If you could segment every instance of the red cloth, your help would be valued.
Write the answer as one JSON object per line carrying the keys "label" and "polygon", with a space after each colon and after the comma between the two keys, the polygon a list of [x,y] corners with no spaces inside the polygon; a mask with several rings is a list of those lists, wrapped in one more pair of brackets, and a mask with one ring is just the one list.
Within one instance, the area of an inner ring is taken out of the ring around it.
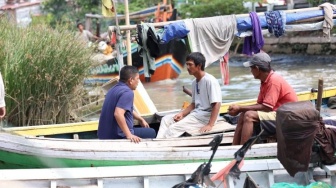
{"label": "red cloth", "polygon": [[223,58],[221,62],[220,63],[220,67],[222,79],[224,85],[228,85],[229,83],[229,53],[226,53]]}
{"label": "red cloth", "polygon": [[116,44],[116,36],[115,32],[112,32],[111,39],[111,44]]}
{"label": "red cloth", "polygon": [[257,102],[258,104],[262,104],[268,107],[272,108],[273,111],[275,111],[282,105],[289,102],[296,102],[298,101],[297,96],[295,92],[291,86],[285,81],[283,77],[271,71],[267,78],[264,82],[262,82],[260,87],[260,91]]}
{"label": "red cloth", "polygon": [[[237,162],[235,159],[231,161],[228,165],[218,172],[213,176],[211,178],[212,181],[219,180],[221,180],[223,183],[224,188],[228,187],[227,186],[226,179],[226,177],[229,173],[231,169],[236,163]],[[241,169],[241,168],[244,164],[244,160],[242,160],[239,165],[239,169]]]}

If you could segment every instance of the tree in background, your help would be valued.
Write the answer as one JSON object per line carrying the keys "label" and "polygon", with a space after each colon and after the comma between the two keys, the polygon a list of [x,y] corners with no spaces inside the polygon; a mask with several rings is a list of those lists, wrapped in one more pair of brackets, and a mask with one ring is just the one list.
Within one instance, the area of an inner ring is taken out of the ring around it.
{"label": "tree in background", "polygon": [[223,15],[238,14],[243,13],[247,13],[246,7],[245,9],[243,5],[244,0],[224,0],[226,1],[220,0],[196,0],[196,5],[190,4],[186,4],[182,5],[179,11],[180,14],[183,19],[186,18],[196,18],[207,17]]}
{"label": "tree in background", "polygon": [[89,13],[94,14],[101,14],[101,4],[100,0],[84,0],[86,1],[78,0],[45,0],[44,2],[43,0],[42,8],[47,15],[51,18],[49,22],[50,25],[54,26],[58,23],[75,23],[79,21],[84,21],[85,15]]}

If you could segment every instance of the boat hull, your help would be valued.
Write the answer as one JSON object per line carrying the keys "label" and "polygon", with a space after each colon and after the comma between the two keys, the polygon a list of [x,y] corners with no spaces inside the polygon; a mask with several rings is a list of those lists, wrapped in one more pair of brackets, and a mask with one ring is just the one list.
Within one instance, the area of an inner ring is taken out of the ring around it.
{"label": "boat hull", "polygon": [[[138,144],[132,143],[126,140],[75,140],[63,139],[45,138],[27,137],[9,134],[10,133],[0,133],[0,168],[51,168],[74,167],[88,167],[111,166],[123,166],[184,163],[198,162],[202,163],[209,159],[212,153],[209,146],[191,147],[182,146],[189,140],[192,143],[207,145],[213,136],[197,137],[198,138],[164,139],[144,140]],[[246,157],[258,158],[261,157],[275,157],[277,144],[260,144],[254,146],[247,152]],[[217,151],[214,160],[217,161],[229,160],[233,158],[234,154],[241,146],[220,146]],[[177,143],[182,144],[179,146],[169,146],[168,144],[176,145],[173,140]]]}
{"label": "boat hull", "polygon": [[[132,56],[132,65],[137,67],[139,71],[140,78],[142,82],[154,82],[169,79],[176,79],[182,71],[184,66],[187,53],[187,47],[184,40],[174,40],[166,44],[160,44],[160,54],[155,59],[155,67],[156,69],[153,74],[149,77],[145,79],[144,65],[143,58],[139,55],[138,50],[138,45],[133,42],[131,48]],[[91,69],[91,76],[84,81],[87,84],[92,84],[90,85],[99,84],[103,84],[118,76],[119,72],[119,67],[118,62],[116,58],[105,61],[107,63],[101,63],[97,66]],[[127,59],[127,53],[123,52],[124,59],[123,60],[126,65]]]}

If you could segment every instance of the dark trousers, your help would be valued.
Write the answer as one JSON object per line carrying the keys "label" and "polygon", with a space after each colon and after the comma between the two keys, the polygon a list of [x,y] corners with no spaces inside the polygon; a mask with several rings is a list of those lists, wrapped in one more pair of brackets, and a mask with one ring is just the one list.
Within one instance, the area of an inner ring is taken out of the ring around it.
{"label": "dark trousers", "polygon": [[152,128],[140,128],[134,127],[134,135],[135,135],[141,138],[156,138],[156,133],[154,129]]}

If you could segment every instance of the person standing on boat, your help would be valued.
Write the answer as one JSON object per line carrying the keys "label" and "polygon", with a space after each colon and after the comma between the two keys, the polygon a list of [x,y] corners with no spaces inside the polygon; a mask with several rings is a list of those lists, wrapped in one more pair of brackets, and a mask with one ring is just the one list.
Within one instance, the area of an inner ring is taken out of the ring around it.
{"label": "person standing on boat", "polygon": [[206,132],[210,131],[215,124],[217,120],[219,114],[219,110],[221,105],[222,99],[221,89],[218,80],[213,76],[209,74],[204,71],[205,63],[206,61],[204,55],[198,52],[193,52],[186,57],[186,62],[188,73],[196,78],[192,83],[192,102],[188,107],[177,114],[164,116],[161,122],[157,137],[158,138],[166,138],[177,137],[181,136],[185,132],[190,132],[195,131]]}
{"label": "person standing on boat", "polygon": [[82,23],[78,23],[77,25],[78,31],[76,35],[77,38],[82,41],[85,45],[90,46],[91,42],[91,40],[95,39],[97,40],[100,38],[94,35],[89,31],[84,29],[84,25]]}
{"label": "person standing on boat", "polygon": [[0,120],[3,119],[6,114],[5,101],[5,92],[3,80],[1,73],[0,74]]}
{"label": "person standing on boat", "polygon": [[275,122],[276,118],[276,111],[279,107],[285,103],[291,102],[295,102],[298,100],[295,92],[291,86],[285,81],[283,77],[273,71],[270,64],[271,60],[270,56],[266,53],[262,52],[254,55],[250,61],[244,63],[244,66],[250,68],[251,72],[255,79],[259,79],[261,81],[260,92],[258,97],[257,104],[245,106],[240,106],[235,104],[229,106],[228,110],[228,114],[234,116],[240,114],[235,132],[232,145],[242,145],[253,135],[254,129],[254,124],[256,123],[260,124],[260,129],[257,126],[257,130],[264,130],[264,135],[274,135],[276,130],[276,126]]}
{"label": "person standing on boat", "polygon": [[[156,134],[155,130],[149,127],[148,123],[139,115],[133,110],[134,93],[133,90],[135,90],[139,82],[139,76],[138,69],[133,66],[125,66],[120,70],[119,81],[115,86],[110,89],[106,95],[104,103],[102,109],[99,121],[98,130],[98,139],[128,139],[136,143],[140,142],[142,138],[155,138]],[[133,127],[133,118],[137,119],[142,127]]]}

